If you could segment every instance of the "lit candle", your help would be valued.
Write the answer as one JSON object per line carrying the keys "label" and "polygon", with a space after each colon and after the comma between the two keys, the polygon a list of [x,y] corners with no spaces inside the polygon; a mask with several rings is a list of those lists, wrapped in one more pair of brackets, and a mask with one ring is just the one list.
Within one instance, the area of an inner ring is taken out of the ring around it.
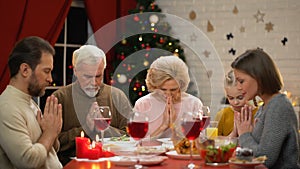
{"label": "lit candle", "polygon": [[90,159],[96,159],[100,158],[101,154],[100,150],[102,149],[97,148],[96,145],[95,141],[93,141],[90,149],[88,149],[87,154],[87,158]]}
{"label": "lit candle", "polygon": [[103,152],[102,147],[103,149],[102,145],[103,146],[101,142],[100,141],[99,135],[97,133],[96,137],[95,148],[99,149],[99,157],[102,157],[103,156]]}
{"label": "lit candle", "polygon": [[88,138],[84,137],[84,133],[85,132],[81,131],[81,137],[77,137],[75,138],[76,144],[76,157],[79,158],[86,158],[86,154],[90,144],[90,140]]}

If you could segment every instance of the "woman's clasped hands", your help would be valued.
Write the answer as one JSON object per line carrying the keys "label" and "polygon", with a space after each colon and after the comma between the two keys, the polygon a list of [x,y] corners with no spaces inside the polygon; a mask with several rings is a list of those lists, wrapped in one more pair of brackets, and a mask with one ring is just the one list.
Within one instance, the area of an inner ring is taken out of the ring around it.
{"label": "woman's clasped hands", "polygon": [[153,137],[154,137],[161,134],[163,132],[169,128],[173,129],[174,127],[174,123],[177,117],[177,114],[175,110],[174,109],[173,100],[172,96],[167,96],[166,99],[166,105],[165,109],[163,113],[163,122],[161,126],[150,136]]}
{"label": "woman's clasped hands", "polygon": [[235,112],[234,120],[235,122],[236,128],[239,136],[240,135],[241,135],[248,132],[251,132],[253,128],[252,119],[252,111],[253,107],[248,105],[245,105],[241,110],[241,112]]}

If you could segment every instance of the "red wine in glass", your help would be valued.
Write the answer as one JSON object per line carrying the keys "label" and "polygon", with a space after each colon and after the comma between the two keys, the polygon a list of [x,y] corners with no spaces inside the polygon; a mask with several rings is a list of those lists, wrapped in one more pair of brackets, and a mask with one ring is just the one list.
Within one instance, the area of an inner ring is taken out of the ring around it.
{"label": "red wine in glass", "polygon": [[186,121],[182,122],[181,127],[182,125],[182,131],[185,136],[188,140],[195,140],[199,135],[202,129],[201,127],[202,121],[198,120],[193,120],[195,121]]}
{"label": "red wine in glass", "polygon": [[210,116],[202,116],[202,120],[200,120],[200,117],[193,118],[193,120],[197,120],[200,121],[200,131],[204,130],[210,123]]}
{"label": "red wine in glass", "polygon": [[208,126],[210,123],[210,116],[202,116],[201,124],[200,128],[201,126],[201,131],[208,127]]}
{"label": "red wine in glass", "polygon": [[104,130],[106,130],[109,126],[111,122],[112,116],[109,106],[98,106],[94,111],[93,119],[94,121],[94,125],[97,130],[100,130],[101,134],[102,145],[103,143],[104,145]]}
{"label": "red wine in glass", "polygon": [[149,124],[149,120],[147,115],[144,113],[137,112],[133,110],[133,111],[128,120],[127,125],[127,131],[129,134],[133,139],[138,141],[137,147],[137,151],[136,159],[137,157],[137,162],[134,166],[135,169],[140,169],[144,168],[143,165],[140,164],[139,153],[139,148],[141,145],[141,141],[146,135],[148,131]]}
{"label": "red wine in glass", "polygon": [[111,118],[94,118],[95,127],[99,130],[104,130],[109,127],[111,120]]}
{"label": "red wine in glass", "polygon": [[148,131],[148,127],[149,123],[147,122],[129,122],[128,125],[128,132],[132,138],[136,140],[140,140],[140,139],[144,138]]}

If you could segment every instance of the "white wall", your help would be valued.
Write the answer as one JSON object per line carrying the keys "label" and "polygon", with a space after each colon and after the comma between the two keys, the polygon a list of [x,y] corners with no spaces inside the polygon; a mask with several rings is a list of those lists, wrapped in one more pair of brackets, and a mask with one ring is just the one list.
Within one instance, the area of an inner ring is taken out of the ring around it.
{"label": "white wall", "polygon": [[[300,23],[299,19],[300,15],[300,0],[157,0],[156,2],[164,13],[175,15],[192,23],[204,33],[212,43],[215,48],[223,66],[216,66],[204,68],[199,58],[191,48],[184,43],[187,62],[190,68],[197,80],[200,96],[204,103],[213,107],[214,111],[220,107],[219,103],[224,94],[223,89],[212,90],[213,86],[205,71],[211,71],[213,75],[221,69],[225,72],[229,70],[231,61],[236,57],[247,49],[259,47],[264,49],[275,61],[282,73],[285,85],[284,90],[290,91],[293,96],[300,96],[300,49]],[[193,39],[191,35],[190,28],[177,22],[171,22],[172,29],[175,36],[182,33],[186,34],[186,40],[192,43],[200,41],[199,36]],[[223,88],[223,74],[218,74],[220,81],[213,81]],[[271,22],[274,25],[273,30],[267,31],[265,25]],[[207,24],[209,20],[215,30],[207,32]],[[260,15],[261,20],[257,22],[256,16],[259,10],[264,16]],[[284,37],[288,37],[288,41],[284,47],[281,41]],[[226,35],[231,32],[235,38],[227,40]],[[233,47],[236,51],[235,55],[227,53]],[[195,20],[190,17],[192,10],[196,15]],[[207,50],[200,43],[199,45],[202,51]],[[232,13],[235,6],[239,12]],[[242,27],[246,28],[244,32],[239,29]],[[179,30],[185,32],[175,32]]]}

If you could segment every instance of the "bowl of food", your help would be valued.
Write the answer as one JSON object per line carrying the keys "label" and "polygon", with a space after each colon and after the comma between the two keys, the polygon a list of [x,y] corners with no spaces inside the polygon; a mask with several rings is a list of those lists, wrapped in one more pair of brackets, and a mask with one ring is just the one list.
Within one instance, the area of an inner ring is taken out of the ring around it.
{"label": "bowl of food", "polygon": [[229,160],[232,156],[233,155],[238,143],[238,138],[236,137],[232,137],[218,136],[211,139],[199,139],[197,142],[197,146],[199,153],[201,156],[205,161],[206,165],[217,166],[224,165],[228,165]]}

